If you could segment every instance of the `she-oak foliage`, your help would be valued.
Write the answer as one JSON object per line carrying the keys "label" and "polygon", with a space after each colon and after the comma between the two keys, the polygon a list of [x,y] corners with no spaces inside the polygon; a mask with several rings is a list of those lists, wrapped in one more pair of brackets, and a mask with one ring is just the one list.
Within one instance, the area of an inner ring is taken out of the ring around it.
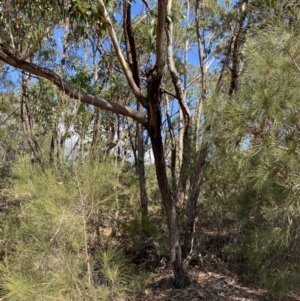
{"label": "she-oak foliage", "polygon": [[[55,173],[51,170],[42,171],[21,159],[14,169],[16,184],[11,192],[11,198],[18,198],[21,202],[20,207],[15,214],[15,218],[1,222],[2,237],[7,246],[1,267],[1,296],[5,295],[7,300],[116,300],[139,288],[144,280],[139,275],[133,276],[136,272],[118,247],[105,249],[103,243],[95,241],[95,234],[101,223],[113,216],[117,199],[120,206],[124,207],[130,200],[129,192],[133,192],[127,179],[126,187],[115,180],[119,171],[111,164],[92,165],[66,167]],[[91,246],[98,247],[95,251]]]}
{"label": "she-oak foliage", "polygon": [[[85,209],[86,195],[93,192],[97,184],[109,183],[108,178],[96,184],[87,171],[82,179],[79,168],[69,180],[55,178],[42,160],[47,134],[43,139],[37,134],[48,128],[52,135],[50,161],[55,168],[64,161],[66,149],[75,162],[90,156],[98,161],[113,155],[115,162],[131,162],[134,156],[137,171],[141,171],[146,157],[140,146],[151,142],[150,162],[154,161],[159,188],[169,231],[170,257],[177,287],[186,287],[190,282],[182,261],[193,249],[198,197],[208,211],[222,220],[226,217],[235,223],[238,234],[223,250],[231,251],[231,258],[242,258],[249,263],[250,269],[263,284],[282,294],[298,290],[299,276],[298,240],[299,208],[299,128],[298,123],[299,107],[298,94],[300,66],[299,57],[299,6],[297,1],[285,1],[241,0],[234,3],[213,1],[143,1],[143,10],[139,16],[134,16],[131,1],[105,3],[101,0],[94,2],[84,1],[37,1],[15,1],[11,6],[3,4],[0,21],[5,30],[1,36],[0,59],[9,65],[22,70],[21,113],[26,138],[35,159],[40,162],[49,178],[50,187],[38,182],[38,190],[30,181],[34,174],[33,169],[26,180],[28,199],[20,209],[21,224],[17,223],[14,231],[20,238],[4,260],[2,288],[12,300],[18,300],[20,294],[29,298],[50,295],[57,288],[58,298],[83,296],[86,291],[81,285],[92,287],[93,277],[92,263],[87,260],[87,230],[84,220],[92,209]],[[98,259],[103,262],[97,268],[108,288],[115,277],[116,269],[107,267],[109,261],[103,252]],[[54,84],[60,92],[55,96],[45,93],[39,99],[39,87],[47,87],[33,76],[45,78]],[[56,56],[54,30],[64,28],[63,56]],[[196,48],[200,65],[188,61],[185,57]],[[65,141],[75,133],[78,138],[70,150]],[[103,112],[85,105],[76,105],[75,99],[113,113]],[[22,257],[30,241],[34,247],[29,257]],[[24,266],[17,266],[13,256],[23,258]],[[30,279],[45,284],[34,290]],[[140,185],[145,187],[146,175],[141,172]],[[118,182],[113,181],[112,193],[118,193]],[[44,112],[49,121],[43,123],[40,112]],[[129,280],[125,275],[120,282],[121,286]],[[34,233],[32,226],[44,224]],[[22,268],[32,274],[14,272]],[[120,258],[113,249],[111,258]],[[119,12],[121,16],[115,17],[113,11]],[[93,286],[90,292],[98,294]],[[23,286],[18,294],[17,286]],[[118,205],[122,198],[116,197]],[[42,107],[39,101],[47,103]]]}
{"label": "she-oak foliage", "polygon": [[245,52],[245,67],[239,92],[228,104],[220,104],[222,115],[216,123],[215,128],[216,153],[209,164],[203,189],[205,198],[216,197],[214,204],[205,203],[211,211],[218,210],[217,214],[223,218],[235,219],[240,243],[229,243],[226,249],[227,255],[235,260],[242,258],[247,260],[246,269],[263,284],[282,296],[292,291],[299,292],[299,236],[300,215],[299,206],[299,119],[300,105],[299,101],[300,71],[298,64],[299,60],[299,10],[287,14],[279,4],[277,14],[273,19],[266,19],[261,25],[262,29],[256,28],[251,31]]}

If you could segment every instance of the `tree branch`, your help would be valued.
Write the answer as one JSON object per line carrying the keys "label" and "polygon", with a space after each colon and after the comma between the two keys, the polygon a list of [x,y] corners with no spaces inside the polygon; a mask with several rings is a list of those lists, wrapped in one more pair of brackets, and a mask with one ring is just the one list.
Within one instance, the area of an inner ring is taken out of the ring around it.
{"label": "tree branch", "polygon": [[171,16],[172,0],[169,0],[167,6],[168,25],[166,30],[167,34],[167,58],[169,71],[171,75],[172,81],[175,88],[176,93],[176,97],[178,100],[181,108],[183,112],[186,124],[190,124],[190,115],[191,117],[190,111],[185,100],[184,94],[181,85],[181,81],[174,63],[173,56],[173,23],[171,20]]}
{"label": "tree branch", "polygon": [[[248,0],[242,0],[237,10],[237,23],[233,35],[232,63],[231,75],[231,79],[230,86],[228,94],[230,97],[237,91],[239,87],[240,77],[243,69],[243,65],[242,48],[245,42],[245,29],[243,26],[245,20],[247,16],[246,7],[247,3],[248,5]],[[249,18],[248,21],[249,23]]]}
{"label": "tree branch", "polygon": [[146,99],[137,85],[134,79],[131,71],[123,55],[120,47],[118,41],[116,34],[113,27],[109,16],[104,3],[102,0],[97,0],[99,6],[103,14],[104,20],[106,23],[109,34],[111,39],[118,58],[129,85],[137,100],[145,107],[147,106],[146,101]]}
{"label": "tree branch", "polygon": [[[236,24],[229,42],[228,50],[226,51],[221,72],[216,86],[216,91],[218,95],[222,86],[226,67],[229,67],[230,60],[232,60],[232,68],[230,69],[231,73],[231,79],[230,86],[228,94],[231,97],[238,88],[240,76],[243,67],[242,62],[242,58],[241,49],[245,42],[245,32],[243,32],[247,26],[243,28],[244,21],[247,20],[247,16],[246,7],[248,3],[248,0],[240,0],[238,4],[237,13],[237,17]],[[249,18],[248,21],[249,24]]]}
{"label": "tree branch", "polygon": [[175,192],[177,188],[176,185],[176,140],[173,126],[171,120],[169,109],[169,99],[167,95],[166,96],[166,114],[169,131],[170,135],[171,143],[171,166],[172,186],[173,193]]}
{"label": "tree branch", "polygon": [[107,101],[101,98],[96,97],[87,93],[81,92],[67,84],[65,81],[54,72],[47,68],[41,67],[33,63],[30,63],[19,59],[7,51],[0,47],[0,60],[16,68],[37,76],[44,78],[50,81],[60,89],[63,92],[73,98],[81,101],[85,103],[90,104],[105,110],[118,114],[129,117],[140,123],[147,128],[147,121],[146,117],[136,110],[130,107],[121,105],[116,103]]}
{"label": "tree branch", "polygon": [[162,74],[165,63],[164,58],[164,31],[165,27],[166,11],[168,0],[159,0],[158,3],[158,20],[157,25],[156,46],[156,62],[157,70],[158,74]]}
{"label": "tree branch", "polygon": [[182,88],[182,84],[177,70],[174,63],[173,56],[173,25],[171,13],[172,5],[172,0],[168,0],[167,9],[168,22],[166,30],[167,36],[167,55],[168,67],[176,93],[176,98],[178,99],[181,110],[183,114],[184,122],[184,130],[182,140],[182,163],[180,167],[180,173],[179,177],[176,204],[177,208],[182,208],[186,191],[186,187],[188,178],[188,174],[186,170],[186,166],[188,166],[190,160],[189,153],[190,148],[191,144],[191,114],[185,99],[185,94]]}
{"label": "tree branch", "polygon": [[133,78],[138,88],[140,89],[140,83],[139,64],[138,55],[132,28],[131,17],[131,0],[124,0],[124,18],[123,25],[126,50],[129,66],[133,75]]}
{"label": "tree branch", "polygon": [[[43,39],[44,38],[53,30],[55,26],[53,25],[54,26],[50,26],[37,40],[28,47],[27,48],[27,52],[22,55],[21,59],[25,60],[32,56]],[[28,43],[29,38],[27,41],[27,45]]]}

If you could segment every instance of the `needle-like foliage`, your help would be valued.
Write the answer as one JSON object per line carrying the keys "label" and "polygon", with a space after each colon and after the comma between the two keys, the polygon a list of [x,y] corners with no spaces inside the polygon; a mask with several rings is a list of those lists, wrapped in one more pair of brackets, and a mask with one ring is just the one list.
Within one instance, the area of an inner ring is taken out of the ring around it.
{"label": "needle-like foliage", "polygon": [[95,164],[92,166],[88,163],[54,172],[50,170],[41,171],[35,166],[20,161],[15,168],[16,183],[11,192],[11,197],[19,198],[20,206],[13,219],[3,221],[1,225],[2,239],[7,245],[1,267],[1,295],[10,300],[116,300],[141,283],[134,275],[134,270],[123,254],[122,248],[106,249],[102,235],[99,231],[100,224],[113,217],[117,201],[122,208],[130,199],[128,192],[130,185],[127,180],[127,186],[123,186],[116,176],[119,171],[110,163]]}

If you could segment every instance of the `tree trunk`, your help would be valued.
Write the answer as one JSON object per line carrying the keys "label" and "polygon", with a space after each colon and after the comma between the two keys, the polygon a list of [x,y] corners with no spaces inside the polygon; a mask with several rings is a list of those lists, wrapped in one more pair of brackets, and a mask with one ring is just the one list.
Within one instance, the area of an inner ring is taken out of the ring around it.
{"label": "tree trunk", "polygon": [[155,68],[148,77],[148,100],[149,106],[148,113],[149,119],[148,130],[152,145],[155,162],[156,174],[163,204],[165,208],[169,233],[169,239],[171,258],[175,280],[174,283],[175,287],[180,288],[184,288],[190,284],[190,281],[187,273],[184,268],[183,264],[182,255],[177,218],[177,214],[175,204],[176,203],[168,182],[167,171],[164,148],[161,133],[162,124],[161,105],[161,97],[160,88],[161,76],[157,75]]}
{"label": "tree trunk", "polygon": [[[197,202],[199,197],[200,191],[200,187],[204,169],[207,152],[207,145],[202,145],[199,143],[200,135],[200,123],[203,103],[206,98],[206,94],[207,64],[207,60],[205,54],[206,51],[205,46],[205,37],[201,35],[201,31],[199,26],[200,22],[199,1],[197,1],[195,8],[195,23],[198,48],[199,63],[201,72],[201,80],[200,84],[201,90],[201,97],[198,109],[198,114],[196,122],[196,133],[195,142],[197,155],[196,164],[196,168],[194,168],[194,173],[192,178],[191,178],[189,198],[187,206],[187,217],[186,222],[184,226],[184,235],[183,256],[185,259],[192,250],[195,230],[195,223],[197,212]],[[210,127],[208,124],[204,129],[204,136],[210,131]],[[204,18],[206,16],[201,16]]]}
{"label": "tree trunk", "polygon": [[[61,110],[56,110],[55,120],[53,124],[52,134],[50,148],[50,163],[55,166],[59,162],[61,155],[61,151],[64,152],[64,143],[65,137],[60,134],[59,125],[64,124],[64,114],[61,114]],[[70,24],[70,20],[66,12],[64,20],[64,30],[63,45],[63,49],[61,61],[61,75],[63,79],[65,78],[66,68],[67,52],[69,44],[68,39]],[[65,97],[63,93],[58,100],[59,103]]]}
{"label": "tree trunk", "polygon": [[99,162],[99,149],[100,131],[100,111],[98,108],[94,108],[94,117],[93,132],[93,136],[91,145],[92,159],[94,161]]}
{"label": "tree trunk", "polygon": [[193,246],[193,242],[195,230],[195,222],[197,213],[196,208],[197,210],[197,203],[199,196],[200,192],[201,182],[204,170],[205,162],[207,154],[207,147],[203,147],[199,152],[197,160],[197,165],[195,169],[190,195],[187,211],[187,220],[184,231],[183,257],[185,259],[192,250]]}
{"label": "tree trunk", "polygon": [[22,124],[23,132],[26,138],[28,144],[32,152],[32,163],[38,162],[41,165],[42,169],[44,165],[42,153],[39,145],[36,139],[34,131],[33,122],[30,112],[29,107],[29,98],[28,91],[30,87],[30,75],[26,75],[23,71],[22,74],[22,81],[21,85],[22,89],[21,100],[21,120]]}
{"label": "tree trunk", "polygon": [[[136,142],[137,157],[136,164],[136,168],[137,174],[139,178],[140,198],[141,212],[141,216],[142,232],[148,235],[147,231],[148,217],[148,199],[146,187],[145,165],[144,152],[143,127],[141,124],[137,123]],[[139,54],[135,42],[131,20],[131,2],[133,1],[124,0],[123,4],[124,8],[124,15],[123,26],[125,42],[127,58],[134,81],[139,90],[141,87],[141,83],[139,71]],[[142,105],[137,101],[137,111],[142,113]]]}
{"label": "tree trunk", "polygon": [[[150,235],[147,230],[148,218],[148,197],[146,187],[145,163],[144,149],[143,130],[143,126],[137,123],[137,172],[139,179],[140,196],[141,214],[141,218],[142,230],[145,235]],[[141,111],[141,107],[138,103],[138,110]]]}

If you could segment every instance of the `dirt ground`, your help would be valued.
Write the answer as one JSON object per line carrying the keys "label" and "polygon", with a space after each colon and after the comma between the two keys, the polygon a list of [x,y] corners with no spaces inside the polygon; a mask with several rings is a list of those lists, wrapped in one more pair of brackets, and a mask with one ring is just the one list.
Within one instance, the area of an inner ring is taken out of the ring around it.
{"label": "dirt ground", "polygon": [[[279,300],[266,290],[256,287],[242,286],[236,277],[223,275],[213,272],[203,272],[197,267],[188,268],[193,283],[187,288],[183,290],[174,288],[172,284],[172,272],[169,268],[154,275],[151,283],[147,289],[135,296],[135,300],[144,301],[194,301],[198,300],[217,301],[275,301]],[[291,301],[299,301],[300,298],[295,296],[291,296],[286,300]]]}
{"label": "dirt ground", "polygon": [[203,238],[201,243],[202,247],[198,246],[197,250],[207,254],[200,260],[196,260],[193,264],[186,267],[191,279],[191,285],[185,289],[176,289],[173,285],[173,273],[169,262],[162,266],[159,266],[155,269],[148,288],[134,296],[134,300],[142,301],[194,301],[198,300],[217,301],[300,301],[300,296],[295,296],[291,295],[284,299],[280,299],[267,290],[262,288],[251,279],[246,280],[243,266],[233,268],[219,256],[222,246],[218,242],[222,241],[222,237],[216,238],[216,233],[212,231],[201,232],[205,234],[205,238],[208,244],[205,244]]}
{"label": "dirt ground", "polygon": [[[189,264],[186,268],[190,276],[191,284],[187,289],[176,289],[173,285],[173,273],[170,264],[166,258],[162,265],[161,257],[157,255],[153,242],[150,247],[138,248],[137,254],[134,255],[135,246],[129,238],[128,242],[123,240],[122,245],[127,249],[128,256],[132,258],[134,263],[141,269],[150,270],[152,274],[149,285],[142,291],[134,295],[128,296],[128,301],[194,301],[198,300],[215,301],[300,301],[300,296],[291,295],[284,299],[280,299],[269,291],[260,287],[253,279],[244,280],[245,274],[249,275],[249,273],[244,273],[245,266],[232,266],[222,258],[222,249],[230,231],[221,234],[212,227],[204,226],[201,230],[201,237],[197,238],[198,243],[195,247],[198,254],[204,254],[204,256],[195,260],[193,264],[189,260]],[[157,264],[154,268],[155,262]]]}

